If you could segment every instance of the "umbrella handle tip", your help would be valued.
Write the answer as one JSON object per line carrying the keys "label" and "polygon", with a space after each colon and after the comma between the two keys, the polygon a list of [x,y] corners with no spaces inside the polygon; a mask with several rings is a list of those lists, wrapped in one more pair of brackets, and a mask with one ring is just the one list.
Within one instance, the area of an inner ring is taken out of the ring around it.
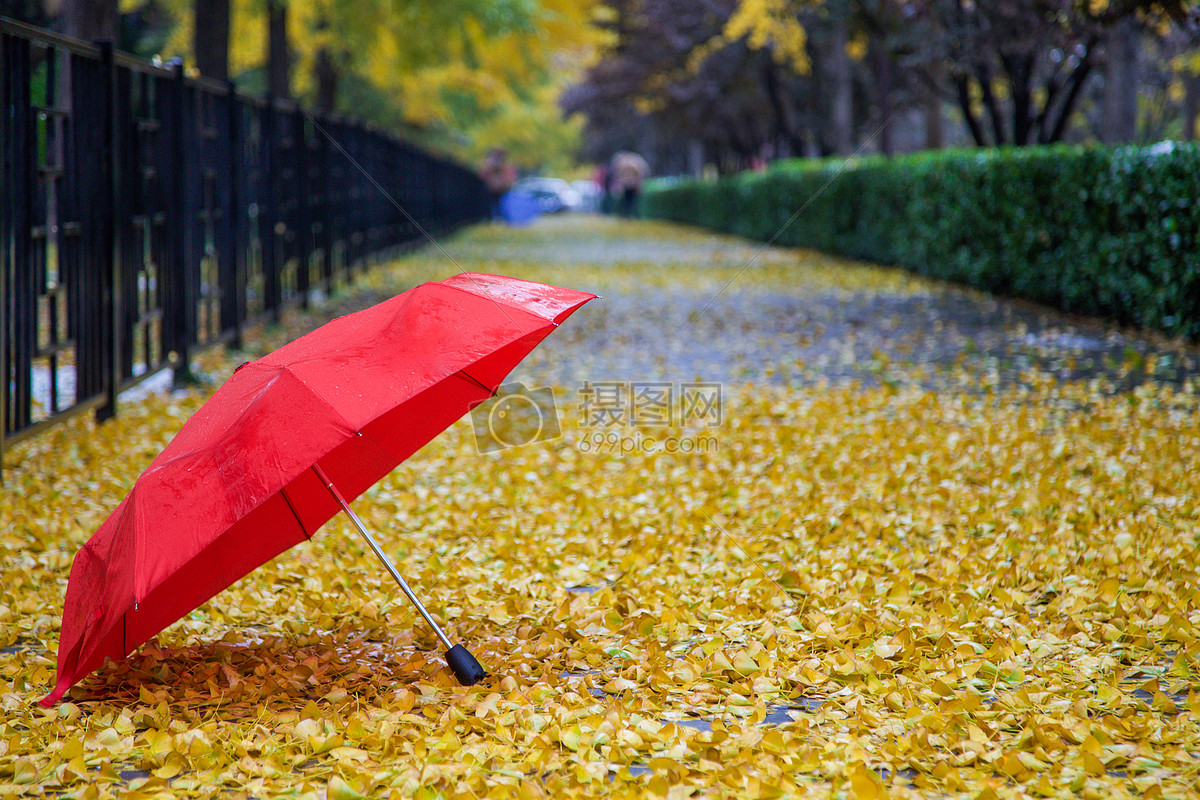
{"label": "umbrella handle tip", "polygon": [[467,686],[473,685],[483,679],[487,674],[476,658],[462,645],[458,644],[445,653],[445,658],[460,683]]}

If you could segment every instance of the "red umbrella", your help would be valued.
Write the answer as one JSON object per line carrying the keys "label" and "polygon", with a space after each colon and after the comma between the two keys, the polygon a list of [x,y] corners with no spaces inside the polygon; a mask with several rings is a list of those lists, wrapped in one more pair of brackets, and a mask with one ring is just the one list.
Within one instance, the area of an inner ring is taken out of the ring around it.
{"label": "red umbrella", "polygon": [[460,644],[453,648],[344,501],[355,498],[478,403],[492,396],[509,371],[561,322],[595,295],[516,279],[464,273],[442,282],[426,283],[368,309],[335,320],[237,371],[193,416],[143,474],[120,505],[75,556],[68,584],[60,637],[56,688],[41,703],[49,706],[108,657],[118,659],[261,564],[309,537],[341,508],[346,511],[448,649],[447,659],[461,681],[471,684],[483,676],[482,668]]}

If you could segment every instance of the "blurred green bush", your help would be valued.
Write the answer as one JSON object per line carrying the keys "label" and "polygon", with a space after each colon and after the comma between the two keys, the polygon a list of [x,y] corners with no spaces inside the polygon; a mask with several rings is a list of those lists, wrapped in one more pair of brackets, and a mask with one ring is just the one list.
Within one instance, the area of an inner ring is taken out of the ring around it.
{"label": "blurred green bush", "polygon": [[903,157],[783,161],[764,173],[745,173],[713,181],[659,181],[648,186],[642,206],[645,215],[714,229],[780,245],[810,247],[849,257],[902,266],[923,275],[962,283],[995,293],[1024,297],[1065,310],[1200,339],[1200,145],[1166,143],[1154,146],[1105,149],[1061,146],[928,152]]}

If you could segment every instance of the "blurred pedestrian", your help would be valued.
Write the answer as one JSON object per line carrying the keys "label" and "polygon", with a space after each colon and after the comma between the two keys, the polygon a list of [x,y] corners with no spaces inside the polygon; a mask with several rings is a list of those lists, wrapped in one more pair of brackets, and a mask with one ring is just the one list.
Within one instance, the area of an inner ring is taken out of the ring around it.
{"label": "blurred pedestrian", "polygon": [[491,196],[492,204],[492,220],[499,220],[503,219],[502,206],[502,199],[507,192],[511,190],[517,178],[516,170],[509,160],[506,151],[502,148],[497,147],[489,151],[481,170],[481,176]]}
{"label": "blurred pedestrian", "polygon": [[649,176],[649,168],[645,160],[638,154],[622,150],[614,156],[612,169],[614,180],[614,188],[619,198],[620,212],[625,217],[633,217],[637,215],[637,205],[643,181]]}
{"label": "blurred pedestrian", "polygon": [[612,201],[612,194],[613,172],[608,163],[601,163],[597,165],[594,173],[593,180],[599,185],[601,192],[599,206],[598,210],[602,213],[607,214],[613,212]]}

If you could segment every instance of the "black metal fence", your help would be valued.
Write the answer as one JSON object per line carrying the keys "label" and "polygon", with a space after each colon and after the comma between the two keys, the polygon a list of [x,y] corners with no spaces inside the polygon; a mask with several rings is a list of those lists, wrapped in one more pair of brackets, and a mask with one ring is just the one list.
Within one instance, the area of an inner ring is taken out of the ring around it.
{"label": "black metal fence", "polygon": [[0,373],[4,382],[0,450],[72,415],[94,409],[101,419],[115,414],[117,395],[165,367],[186,368],[192,350],[219,342],[237,342],[245,325],[307,301],[310,291],[346,278],[368,258],[485,217],[489,201],[481,180],[467,168],[418,150],[382,131],[342,118],[314,115],[289,103],[244,97],[229,84],[185,77],[182,68],[151,65],[116,52],[107,44],[89,44],[15,22],[0,19],[3,94],[0,100],[0,289]]}

